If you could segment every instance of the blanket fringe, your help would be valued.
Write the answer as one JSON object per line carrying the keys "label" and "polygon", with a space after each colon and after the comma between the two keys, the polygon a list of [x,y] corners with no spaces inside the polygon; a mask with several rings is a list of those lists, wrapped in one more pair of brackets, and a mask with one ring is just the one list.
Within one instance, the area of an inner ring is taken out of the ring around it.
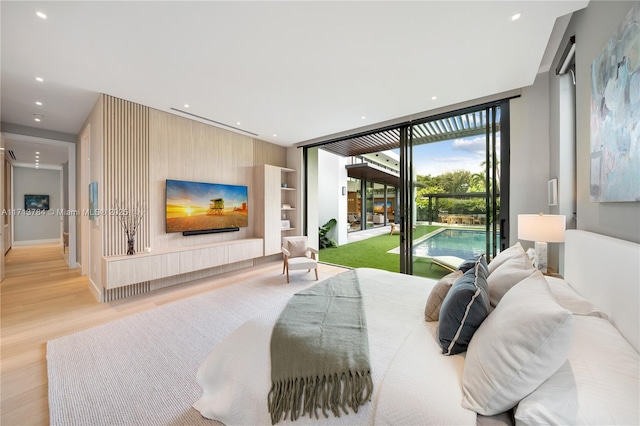
{"label": "blanket fringe", "polygon": [[345,414],[349,414],[348,407],[357,413],[359,407],[370,400],[373,388],[371,373],[367,372],[346,373],[323,376],[290,379],[274,382],[268,395],[268,408],[271,415],[272,425],[289,416],[291,421],[295,421],[300,417],[308,414],[310,418],[314,415],[317,419],[319,408],[323,415],[328,418],[328,411],[332,412],[334,416],[340,417],[340,408]]}

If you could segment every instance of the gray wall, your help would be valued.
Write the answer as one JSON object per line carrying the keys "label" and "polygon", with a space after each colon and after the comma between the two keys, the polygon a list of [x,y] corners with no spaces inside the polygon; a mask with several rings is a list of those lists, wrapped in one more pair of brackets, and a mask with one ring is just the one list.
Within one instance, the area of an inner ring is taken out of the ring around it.
{"label": "gray wall", "polygon": [[[623,21],[636,1],[591,1],[586,9],[576,12],[571,20],[553,64],[557,64],[570,36],[576,35],[576,140],[577,208],[577,228],[640,243],[640,202],[599,203],[591,202],[589,195],[590,169],[590,113],[591,91],[591,64]],[[550,80],[550,105],[559,105],[560,80],[553,71]],[[552,140],[558,140],[561,129],[552,112],[550,134]],[[560,175],[564,174],[563,163],[551,164],[554,169],[550,170],[550,175]]]}
{"label": "gray wall", "polygon": [[[511,124],[510,143],[510,246],[518,242],[517,233],[517,214],[548,213],[547,186],[549,178],[549,104],[548,73],[537,75],[534,85],[522,89],[522,96],[510,101]],[[533,243],[521,241],[524,247],[532,247]]]}
{"label": "gray wall", "polygon": [[[24,209],[24,194],[40,194],[49,195],[51,212],[55,213],[55,209],[61,208],[61,170],[38,169],[19,167],[13,167],[13,182],[14,186],[13,199],[15,209]],[[56,214],[28,215],[22,213],[14,215],[14,242],[22,242],[60,239],[60,217]]]}

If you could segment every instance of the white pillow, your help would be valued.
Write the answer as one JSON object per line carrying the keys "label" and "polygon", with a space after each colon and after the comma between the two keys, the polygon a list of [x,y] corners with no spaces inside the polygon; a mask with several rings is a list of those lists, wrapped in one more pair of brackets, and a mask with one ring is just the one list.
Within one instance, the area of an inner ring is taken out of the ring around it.
{"label": "white pillow", "polygon": [[536,269],[532,266],[525,252],[513,254],[514,255],[502,263],[488,276],[487,281],[490,293],[490,302],[491,306],[496,307],[504,295],[515,285],[532,274]]}
{"label": "white pillow", "polygon": [[464,395],[462,406],[483,415],[493,415],[509,410],[561,367],[566,360],[571,346],[573,335],[573,315],[567,310],[558,305],[551,293],[543,275],[537,269],[533,274],[516,285],[506,294],[496,308],[485,320],[474,335],[468,347],[462,381]]}
{"label": "white pillow", "polygon": [[575,290],[573,290],[567,282],[559,278],[549,276],[545,276],[552,293],[560,305],[565,308],[570,310],[574,315],[591,316],[608,319],[608,315],[591,302],[578,294]]}
{"label": "white pillow", "polygon": [[489,275],[496,269],[505,262],[514,256],[521,254],[526,254],[519,241],[517,243],[505,250],[500,252],[488,265],[488,269]]}
{"label": "white pillow", "polygon": [[611,323],[604,319],[584,316],[575,317],[575,340],[567,360],[560,369],[520,402],[515,412],[516,421],[521,424],[596,425],[623,424],[636,425],[640,424],[640,356]]}

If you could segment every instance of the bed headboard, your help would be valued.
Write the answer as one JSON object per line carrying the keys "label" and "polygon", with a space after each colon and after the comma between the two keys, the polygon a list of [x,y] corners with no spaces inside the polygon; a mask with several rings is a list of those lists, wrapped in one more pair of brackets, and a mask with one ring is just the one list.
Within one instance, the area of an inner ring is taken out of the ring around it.
{"label": "bed headboard", "polygon": [[581,295],[594,303],[609,315],[609,319],[636,350],[640,352],[640,244],[635,243],[581,230],[567,230],[565,242],[565,280]]}

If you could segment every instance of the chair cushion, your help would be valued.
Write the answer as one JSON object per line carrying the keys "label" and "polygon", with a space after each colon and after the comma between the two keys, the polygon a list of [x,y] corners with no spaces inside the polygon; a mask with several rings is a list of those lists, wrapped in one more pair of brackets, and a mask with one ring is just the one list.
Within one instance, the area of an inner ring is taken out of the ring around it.
{"label": "chair cushion", "polygon": [[305,257],[297,257],[293,258],[289,258],[287,263],[289,270],[308,269],[315,269],[317,266],[317,262],[313,259]]}
{"label": "chair cushion", "polygon": [[307,249],[307,243],[303,240],[288,240],[288,249],[290,253],[290,257],[294,258],[297,257],[306,257]]}

